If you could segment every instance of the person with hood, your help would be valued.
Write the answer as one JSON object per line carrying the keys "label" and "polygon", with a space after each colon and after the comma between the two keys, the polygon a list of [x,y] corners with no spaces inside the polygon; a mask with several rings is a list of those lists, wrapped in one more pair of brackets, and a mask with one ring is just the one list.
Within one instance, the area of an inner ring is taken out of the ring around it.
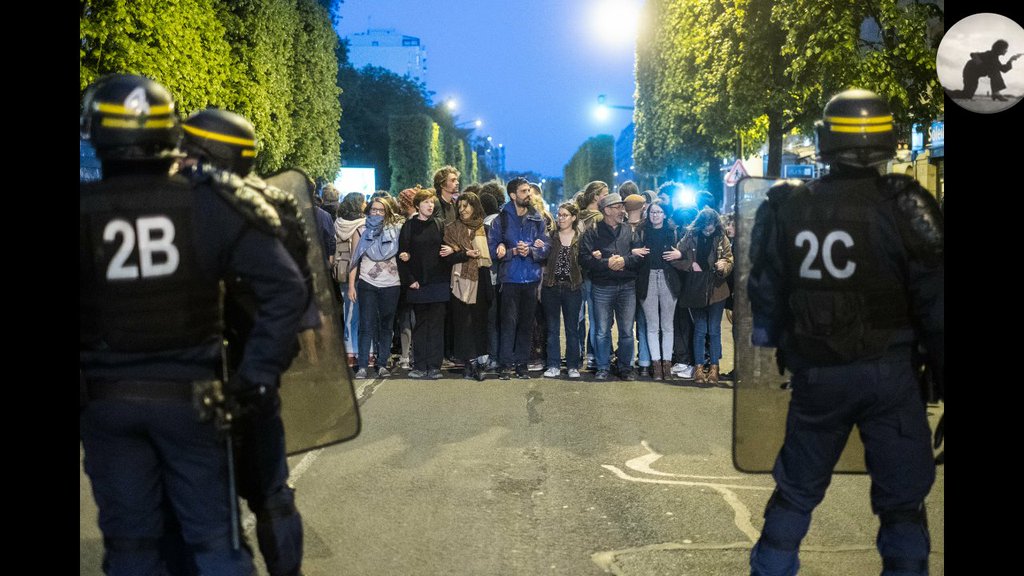
{"label": "person with hood", "polygon": [[488,238],[491,260],[498,263],[498,280],[502,296],[499,365],[501,379],[508,380],[514,367],[517,378],[528,379],[527,365],[530,353],[532,329],[543,262],[548,256],[550,242],[543,218],[532,205],[531,199],[533,192],[529,181],[523,177],[515,177],[505,186],[509,200],[492,223]]}
{"label": "person with hood", "polygon": [[357,302],[360,309],[358,368],[355,377],[359,379],[367,377],[371,343],[375,344],[377,355],[374,371],[377,377],[386,377],[390,375],[387,369],[388,352],[391,348],[394,324],[400,293],[400,280],[396,258],[398,251],[398,236],[403,221],[392,197],[378,197],[372,201],[369,215],[366,219],[363,233],[357,241],[353,252],[349,275],[348,298],[353,302]]}
{"label": "person with hood", "polygon": [[345,196],[338,209],[338,216],[334,223],[336,248],[334,255],[333,269],[335,280],[344,285],[341,290],[343,299],[343,339],[349,359],[350,366],[355,365],[358,348],[359,309],[349,297],[347,287],[353,251],[366,220],[364,213],[365,197],[360,192],[351,192]]}
{"label": "person with hood", "polygon": [[[725,302],[730,293],[727,279],[733,268],[733,257],[731,244],[723,229],[719,215],[714,209],[705,206],[687,229],[677,248],[682,254],[680,265],[684,275],[692,275],[686,285],[686,298],[690,304],[690,313],[694,326],[693,339],[696,377],[697,383],[718,385],[719,361],[722,355],[721,325]],[[706,373],[703,368],[706,349],[706,339],[710,335],[710,367]]]}

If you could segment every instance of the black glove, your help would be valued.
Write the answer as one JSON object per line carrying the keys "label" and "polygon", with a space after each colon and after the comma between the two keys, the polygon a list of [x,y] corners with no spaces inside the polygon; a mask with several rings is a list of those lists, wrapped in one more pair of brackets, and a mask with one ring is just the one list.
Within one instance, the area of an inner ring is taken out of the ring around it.
{"label": "black glove", "polygon": [[277,397],[277,392],[276,388],[253,384],[236,374],[228,381],[227,390],[228,401],[233,417],[234,422],[239,425],[249,425],[258,420],[261,415],[266,413],[274,408]]}

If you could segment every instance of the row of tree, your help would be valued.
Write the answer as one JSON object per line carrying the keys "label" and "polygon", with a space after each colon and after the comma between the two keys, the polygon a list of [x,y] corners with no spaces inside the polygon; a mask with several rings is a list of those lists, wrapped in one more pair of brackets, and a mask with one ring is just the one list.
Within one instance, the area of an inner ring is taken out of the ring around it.
{"label": "row of tree", "polygon": [[340,165],[339,148],[340,91],[336,83],[338,41],[327,7],[334,3],[306,0],[80,0],[80,81],[82,90],[106,73],[136,73],[159,81],[173,93],[182,116],[211,105],[231,110],[248,118],[256,128],[261,147],[257,159],[257,170],[265,174],[289,166],[299,166],[315,177],[333,179]]}
{"label": "row of tree", "polygon": [[587,183],[594,180],[600,180],[610,184],[614,183],[614,138],[609,135],[599,135],[590,138],[579,147],[563,170],[563,189],[566,197],[571,198],[576,192],[585,188]]}
{"label": "row of tree", "polygon": [[899,132],[909,139],[911,123],[926,124],[943,113],[943,94],[935,73],[936,51],[942,28],[942,10],[932,2],[921,0],[646,0],[636,51],[636,92],[634,160],[639,172],[663,174],[671,167],[699,175],[702,185],[714,190],[721,158],[738,156],[742,146],[748,150],[768,142],[768,176],[780,175],[783,138],[795,130],[808,135],[830,96],[851,86],[871,89],[890,101]]}
{"label": "row of tree", "polygon": [[[240,113],[254,124],[260,145],[256,168],[259,173],[271,173],[285,167],[301,167],[320,181],[333,181],[341,165],[376,167],[379,181],[397,190],[417,184],[432,185],[423,168],[411,169],[406,145],[414,141],[425,143],[431,171],[444,164],[456,165],[466,178],[478,178],[476,155],[465,142],[469,131],[457,128],[454,119],[443,106],[434,106],[424,84],[377,67],[353,68],[333,26],[340,14],[341,1],[324,0],[80,0],[80,90],[107,73],[136,73],[161,82],[173,93],[181,116],[213,105]],[[419,116],[434,127],[426,140],[405,137],[396,148],[391,139],[390,118]],[[400,164],[402,177],[395,179],[392,166]]]}
{"label": "row of tree", "polygon": [[404,189],[418,184],[424,187],[433,187],[433,174],[440,166],[451,165],[460,171],[462,183],[477,182],[479,175],[476,151],[467,151],[466,142],[450,129],[443,128],[427,114],[404,115],[390,115],[388,127],[388,154],[390,173],[390,191],[395,194]]}

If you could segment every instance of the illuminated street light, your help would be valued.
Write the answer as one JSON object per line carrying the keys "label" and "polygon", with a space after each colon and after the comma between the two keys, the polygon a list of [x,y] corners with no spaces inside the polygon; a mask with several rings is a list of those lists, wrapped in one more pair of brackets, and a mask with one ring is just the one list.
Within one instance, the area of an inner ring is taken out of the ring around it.
{"label": "illuminated street light", "polygon": [[595,117],[600,121],[606,121],[610,115],[610,110],[615,109],[628,110],[632,111],[636,108],[633,106],[615,105],[607,104],[605,94],[599,94],[597,107],[595,109]]}
{"label": "illuminated street light", "polygon": [[457,102],[454,98],[450,98],[446,100],[445,104],[449,111],[453,111],[457,108]]}

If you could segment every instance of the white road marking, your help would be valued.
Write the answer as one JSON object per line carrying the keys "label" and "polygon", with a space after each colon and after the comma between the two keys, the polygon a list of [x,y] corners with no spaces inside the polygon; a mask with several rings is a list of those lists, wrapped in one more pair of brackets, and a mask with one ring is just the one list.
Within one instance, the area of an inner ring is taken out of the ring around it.
{"label": "white road marking", "polygon": [[742,480],[744,476],[706,476],[666,473],[655,470],[650,467],[651,464],[663,456],[652,449],[646,441],[642,439],[641,444],[649,453],[626,461],[625,466],[639,472],[651,475],[660,476],[715,480]]}

